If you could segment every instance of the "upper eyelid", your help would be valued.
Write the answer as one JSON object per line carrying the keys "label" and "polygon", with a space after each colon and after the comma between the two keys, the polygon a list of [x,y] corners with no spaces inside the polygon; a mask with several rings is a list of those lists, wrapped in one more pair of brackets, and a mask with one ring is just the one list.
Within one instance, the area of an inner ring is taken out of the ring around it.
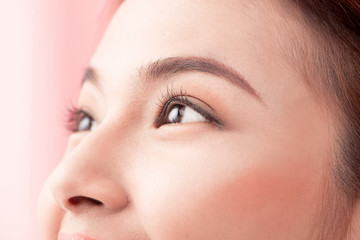
{"label": "upper eyelid", "polygon": [[[194,96],[191,95],[187,95],[185,96],[193,98],[201,102],[211,109],[213,111],[215,111],[213,107],[208,104],[204,101]],[[197,105],[193,103],[187,99],[190,103],[195,105],[196,107]]]}
{"label": "upper eyelid", "polygon": [[78,132],[89,131],[87,130],[79,130],[79,126],[78,126],[81,120],[82,120],[86,117],[89,117],[91,121],[93,121],[97,122],[94,118],[88,111],[81,108],[75,108],[72,113],[73,117],[72,117],[73,119],[69,120],[74,122],[72,124],[74,125],[72,129],[73,132]]}
{"label": "upper eyelid", "polygon": [[170,107],[172,103],[177,101],[180,103],[192,108],[197,112],[206,118],[208,121],[213,122],[219,127],[222,128],[222,121],[216,116],[215,116],[207,111],[203,108],[189,100],[189,97],[196,99],[201,102],[208,106],[212,111],[214,109],[213,108],[203,101],[198,98],[194,97],[190,95],[178,95],[172,97],[168,99],[162,108],[162,110],[160,116],[156,119],[155,124],[156,127],[160,127],[169,107]]}
{"label": "upper eyelid", "polygon": [[[158,94],[157,102],[158,110],[153,119],[154,126],[159,127],[164,120],[165,116],[167,112],[166,110],[172,102],[177,101],[182,104],[186,105],[190,107],[203,116],[210,122],[216,123],[217,126],[223,125],[223,123],[216,113],[216,110],[205,101],[183,90],[182,86],[175,86],[171,84],[166,86],[166,90],[163,92],[159,89],[160,94]],[[80,114],[79,115],[84,114],[89,117],[98,124],[101,123],[92,110],[92,108],[84,102],[78,108]],[[196,99],[194,102],[188,98]]]}
{"label": "upper eyelid", "polygon": [[209,105],[205,102],[199,99],[200,98],[193,97],[189,95],[190,96],[186,96],[184,104],[192,108],[200,114],[202,115],[208,120],[215,122],[218,127],[222,127],[223,123],[216,115],[210,113],[202,107],[197,104],[196,104],[191,101],[190,101],[188,97],[191,97],[199,101],[204,104],[208,107],[213,111],[215,110]]}
{"label": "upper eyelid", "polygon": [[97,117],[95,113],[90,108],[86,107],[79,107],[78,110],[84,114],[89,117],[93,120],[97,122],[99,122]]}
{"label": "upper eyelid", "polygon": [[159,123],[163,118],[166,113],[166,111],[173,102],[177,101],[181,103],[186,104],[188,102],[187,97],[186,95],[180,95],[178,96],[174,96],[166,100],[165,104],[162,105],[164,106],[160,106],[161,108],[161,112],[159,116],[156,121],[156,123]]}
{"label": "upper eyelid", "polygon": [[76,117],[83,117],[81,118],[85,117],[89,117],[94,120],[94,118],[90,113],[85,110],[81,109],[78,109],[78,112],[76,113]]}

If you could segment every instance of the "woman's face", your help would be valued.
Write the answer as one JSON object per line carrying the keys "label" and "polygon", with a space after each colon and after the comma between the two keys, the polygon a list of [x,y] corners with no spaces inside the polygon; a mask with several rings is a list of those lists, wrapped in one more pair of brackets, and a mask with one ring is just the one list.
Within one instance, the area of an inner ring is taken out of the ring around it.
{"label": "woman's face", "polygon": [[216,239],[309,239],[317,228],[330,152],[329,120],[303,83],[303,78],[286,52],[294,52],[291,42],[300,27],[285,17],[285,13],[272,1],[202,0],[198,1],[186,0],[127,0],[117,11],[93,58],[83,84],[77,106],[82,111],[76,115],[74,126],[78,131],[71,134],[65,156],[45,185],[39,201],[41,226],[45,239],[87,239],[80,236],[87,236],[99,240],[122,239],[183,240]]}

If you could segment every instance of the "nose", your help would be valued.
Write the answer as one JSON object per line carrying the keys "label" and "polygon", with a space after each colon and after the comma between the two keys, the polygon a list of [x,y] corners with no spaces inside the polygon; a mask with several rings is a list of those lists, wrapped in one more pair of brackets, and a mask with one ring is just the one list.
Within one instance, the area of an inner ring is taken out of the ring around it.
{"label": "nose", "polygon": [[57,204],[66,211],[78,214],[95,210],[122,211],[128,204],[128,198],[121,175],[121,169],[113,166],[119,166],[116,162],[121,161],[115,153],[113,149],[120,150],[115,145],[110,133],[101,133],[99,128],[85,137],[80,137],[76,140],[70,139],[74,143],[69,146],[64,158],[50,177],[50,188],[54,199]]}

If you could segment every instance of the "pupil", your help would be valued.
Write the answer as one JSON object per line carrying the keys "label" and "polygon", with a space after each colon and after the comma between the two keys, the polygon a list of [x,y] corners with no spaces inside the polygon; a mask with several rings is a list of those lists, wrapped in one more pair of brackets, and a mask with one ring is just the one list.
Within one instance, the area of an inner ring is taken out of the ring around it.
{"label": "pupil", "polygon": [[181,105],[174,105],[172,109],[169,114],[168,119],[169,123],[177,123],[181,122],[182,118],[184,114],[184,112],[185,106]]}

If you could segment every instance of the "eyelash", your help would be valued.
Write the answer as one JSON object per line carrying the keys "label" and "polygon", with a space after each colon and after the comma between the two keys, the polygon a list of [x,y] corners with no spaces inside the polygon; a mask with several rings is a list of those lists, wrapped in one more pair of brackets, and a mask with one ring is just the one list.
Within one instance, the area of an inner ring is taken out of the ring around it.
{"label": "eyelash", "polygon": [[[165,122],[169,112],[169,107],[173,106],[173,103],[177,103],[185,105],[193,109],[204,117],[208,122],[213,124],[221,128],[223,124],[218,118],[209,113],[205,110],[196,104],[189,100],[188,96],[180,87],[180,91],[176,91],[171,88],[167,87],[166,93],[161,93],[161,97],[158,99],[159,103],[157,103],[158,109],[157,113],[157,117],[153,125],[157,128],[166,123]],[[67,109],[67,120],[66,129],[73,133],[82,131],[84,130],[79,130],[79,123],[86,117],[90,118],[90,122],[94,122],[94,118],[87,112],[72,105],[71,107]]]}
{"label": "eyelash", "polygon": [[172,88],[168,86],[165,94],[161,92],[161,98],[158,99],[159,103],[157,104],[158,108],[157,116],[160,116],[155,120],[154,125],[157,129],[158,128],[162,125],[166,118],[169,112],[169,107],[173,106],[173,103],[176,102],[187,106],[190,107],[203,116],[209,123],[213,123],[214,124],[218,127],[222,127],[222,123],[219,119],[208,112],[201,107],[191,101],[188,97],[189,95],[185,92],[181,88],[177,91]]}
{"label": "eyelash", "polygon": [[82,130],[79,130],[79,125],[80,121],[87,117],[89,118],[91,122],[94,120],[92,116],[90,114],[83,110],[78,108],[73,105],[71,105],[71,107],[67,109],[67,114],[66,129],[71,132],[78,132]]}

